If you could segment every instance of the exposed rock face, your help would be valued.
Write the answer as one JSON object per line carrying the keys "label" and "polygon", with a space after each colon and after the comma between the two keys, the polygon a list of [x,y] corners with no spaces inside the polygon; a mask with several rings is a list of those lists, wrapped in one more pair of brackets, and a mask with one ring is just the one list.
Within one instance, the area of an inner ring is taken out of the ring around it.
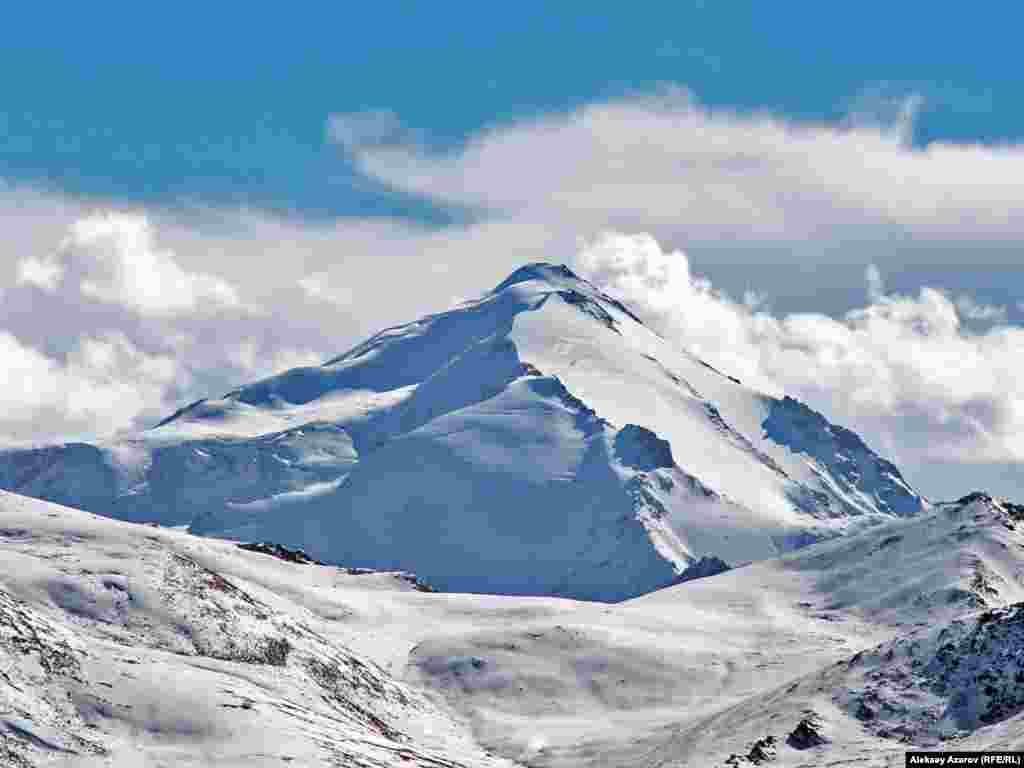
{"label": "exposed rock face", "polygon": [[787,396],[771,400],[770,413],[761,426],[769,439],[796,452],[805,454],[849,490],[862,494],[872,500],[872,506],[900,516],[916,514],[924,508],[924,500],[910,488],[895,465],[874,453],[855,432],[838,425],[832,424],[821,414],[794,398]]}
{"label": "exposed rock face", "polygon": [[960,732],[969,732],[1008,718],[1024,710],[1024,602],[1009,607],[984,612],[971,619],[957,620],[922,635],[902,638],[851,658],[847,665],[852,677],[836,696],[836,702],[878,736],[903,739],[914,744],[929,745]]}
{"label": "exposed rock face", "polygon": [[731,570],[731,566],[723,560],[715,556],[703,556],[690,565],[683,573],[678,576],[674,583],[682,583],[691,580],[713,576],[726,571]]}
{"label": "exposed rock face", "polygon": [[325,564],[312,558],[303,551],[299,549],[291,549],[280,544],[265,542],[259,543],[244,543],[237,545],[241,549],[269,555],[285,561],[300,564],[311,564],[322,565]]}
{"label": "exposed rock face", "polygon": [[962,497],[954,502],[955,505],[964,506],[976,502],[982,502],[1004,513],[1010,522],[1024,522],[1024,505],[1011,502],[1005,499],[998,499],[985,492],[976,491]]}
{"label": "exposed rock face", "polygon": [[614,446],[616,458],[624,465],[642,471],[649,471],[660,468],[671,468],[675,464],[669,442],[661,439],[652,431],[634,424],[628,424],[616,434]]}
{"label": "exposed rock face", "polygon": [[755,741],[747,755],[743,756],[735,754],[731,754],[725,761],[725,766],[758,765],[774,760],[776,756],[776,741],[775,736],[769,735]]}
{"label": "exposed rock face", "polygon": [[818,720],[815,715],[811,714],[801,720],[796,727],[786,738],[786,744],[794,749],[804,750],[825,744],[829,741],[820,733]]}
{"label": "exposed rock face", "polygon": [[558,296],[567,303],[592,317],[610,330],[621,334],[612,315],[595,301],[574,290],[558,291]]}
{"label": "exposed rock face", "polygon": [[748,760],[752,763],[756,765],[775,759],[776,751],[775,737],[770,735],[755,742],[747,756]]}
{"label": "exposed rock face", "polygon": [[[262,542],[260,543],[244,543],[236,545],[241,549],[268,555],[287,562],[306,565],[329,565],[311,557],[301,549],[293,549],[277,543]],[[434,588],[414,574],[405,572],[395,572],[391,573],[394,578],[407,583],[419,592],[435,592]],[[349,567],[342,569],[349,575],[368,575],[380,573],[377,569],[368,568]]]}

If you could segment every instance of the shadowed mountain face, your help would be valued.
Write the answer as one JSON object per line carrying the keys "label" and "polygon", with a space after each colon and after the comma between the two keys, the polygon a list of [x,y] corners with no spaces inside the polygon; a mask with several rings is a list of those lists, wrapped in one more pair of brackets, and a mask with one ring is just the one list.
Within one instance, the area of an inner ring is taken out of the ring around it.
{"label": "shadowed mountain face", "polygon": [[909,487],[892,464],[875,455],[858,437],[790,398],[778,400],[757,392],[667,343],[618,302],[561,266],[534,263],[521,268],[478,300],[382,332],[321,366],[295,369],[182,409],[152,429],[115,441],[0,452],[0,487],[123,519],[189,526],[195,533],[276,542],[302,549],[317,559],[354,566],[415,571],[440,589],[621,600],[694,575],[756,560],[926,509],[928,503]]}
{"label": "shadowed mountain face", "polygon": [[878,508],[903,517],[920,511],[919,501],[910,490],[897,469],[892,463],[874,454],[857,434],[843,427],[831,424],[819,413],[793,398],[787,396],[779,400],[773,400],[768,416],[762,425],[768,438],[777,443],[807,456],[821,467],[849,493],[870,495]]}

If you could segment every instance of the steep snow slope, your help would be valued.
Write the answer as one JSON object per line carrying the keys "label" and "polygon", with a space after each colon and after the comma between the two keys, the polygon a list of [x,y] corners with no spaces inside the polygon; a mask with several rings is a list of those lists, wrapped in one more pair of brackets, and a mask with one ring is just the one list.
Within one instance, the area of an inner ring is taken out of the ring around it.
{"label": "steep snow slope", "polygon": [[150,431],[98,445],[75,444],[0,454],[0,487],[119,518],[184,526],[203,534],[275,540],[307,549],[323,560],[368,567],[413,569],[442,589],[621,600],[716,568],[767,558],[796,547],[928,508],[890,463],[874,455],[859,438],[791,399],[774,400],[741,384],[667,344],[621,305],[563,267],[539,264],[524,266],[479,300],[380,333],[324,366],[295,369],[181,410]]}

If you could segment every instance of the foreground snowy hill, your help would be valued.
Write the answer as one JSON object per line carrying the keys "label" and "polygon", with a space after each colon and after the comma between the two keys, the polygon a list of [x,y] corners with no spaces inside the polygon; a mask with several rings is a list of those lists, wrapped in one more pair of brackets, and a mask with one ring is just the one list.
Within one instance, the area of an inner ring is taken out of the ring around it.
{"label": "foreground snowy hill", "polygon": [[[0,492],[0,765],[20,767],[57,763],[79,766],[197,766],[326,765],[374,767],[419,765],[437,768],[508,765],[504,760],[488,758],[446,713],[363,654],[355,653],[325,631],[325,621],[287,598],[290,590],[321,588],[286,578],[273,559],[225,544],[207,546],[186,535],[94,517],[86,513]],[[258,579],[228,578],[219,567],[224,560],[264,575],[278,589],[269,589]],[[381,574],[395,589],[410,588],[405,581]]]}
{"label": "foreground snowy hill", "polygon": [[[1001,629],[1012,625],[1020,609],[987,620],[985,611],[1024,600],[1024,510],[983,497],[967,498],[920,516],[719,575],[682,584],[598,612],[581,607],[532,618],[531,626],[508,626],[483,616],[472,629],[441,631],[421,643],[411,655],[421,679],[442,691],[474,724],[484,744],[510,756],[543,745],[541,765],[721,766],[732,754],[745,758],[757,742],[771,738],[777,765],[902,765],[906,744],[936,745],[939,735],[965,737],[964,744],[1024,743],[1024,727],[1008,725],[1024,704],[1013,697],[1017,668],[1006,657],[1024,660],[1019,633]],[[990,720],[954,718],[955,727],[937,728],[945,704],[977,699],[988,675],[998,691]],[[963,660],[962,676],[945,676],[925,655],[937,636],[954,632],[957,653]],[[920,670],[903,661],[886,661],[888,644],[917,643],[924,665]],[[970,625],[992,623],[992,641],[969,662]],[[785,742],[803,721],[827,743],[792,746]],[[888,667],[880,677],[858,676],[877,667],[864,659],[880,657]]]}
{"label": "foreground snowy hill", "polygon": [[767,397],[680,351],[643,325],[627,308],[563,267],[535,263],[520,269],[482,298],[407,325],[390,328],[320,367],[295,369],[183,409],[153,429],[114,442],[55,446],[0,454],[0,487],[122,519],[188,526],[195,533],[279,542],[303,548],[322,560],[376,568],[414,570],[440,589],[511,594],[560,595],[609,601],[632,597],[679,580],[787,552],[810,542],[923,511],[928,503],[910,488],[893,465],[873,453],[859,438],[793,399]]}
{"label": "foreground snowy hill", "polygon": [[549,598],[429,593],[395,573],[360,573],[316,564],[269,546],[285,559],[179,531],[116,521],[0,491],[0,764],[16,766],[423,766],[720,766],[771,757],[770,765],[900,766],[907,746],[1024,747],[1024,702],[1021,698],[1024,510],[980,495],[852,536],[613,605]]}

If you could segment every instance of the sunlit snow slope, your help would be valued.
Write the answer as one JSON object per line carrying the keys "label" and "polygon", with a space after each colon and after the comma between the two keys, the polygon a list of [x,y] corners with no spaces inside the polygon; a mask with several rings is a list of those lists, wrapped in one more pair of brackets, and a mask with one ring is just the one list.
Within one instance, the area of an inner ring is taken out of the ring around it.
{"label": "sunlit snow slope", "polygon": [[890,463],[872,453],[859,438],[794,400],[769,398],[690,356],[645,327],[628,309],[561,266],[534,264],[521,268],[481,299],[386,331],[319,367],[295,369],[183,409],[150,431],[98,445],[74,444],[0,454],[0,487],[119,518],[188,526],[196,533],[256,540],[267,539],[301,547],[323,560],[367,567],[413,570],[442,590],[569,596],[610,601],[632,597],[672,582],[767,557],[888,519],[916,514],[928,506]]}

